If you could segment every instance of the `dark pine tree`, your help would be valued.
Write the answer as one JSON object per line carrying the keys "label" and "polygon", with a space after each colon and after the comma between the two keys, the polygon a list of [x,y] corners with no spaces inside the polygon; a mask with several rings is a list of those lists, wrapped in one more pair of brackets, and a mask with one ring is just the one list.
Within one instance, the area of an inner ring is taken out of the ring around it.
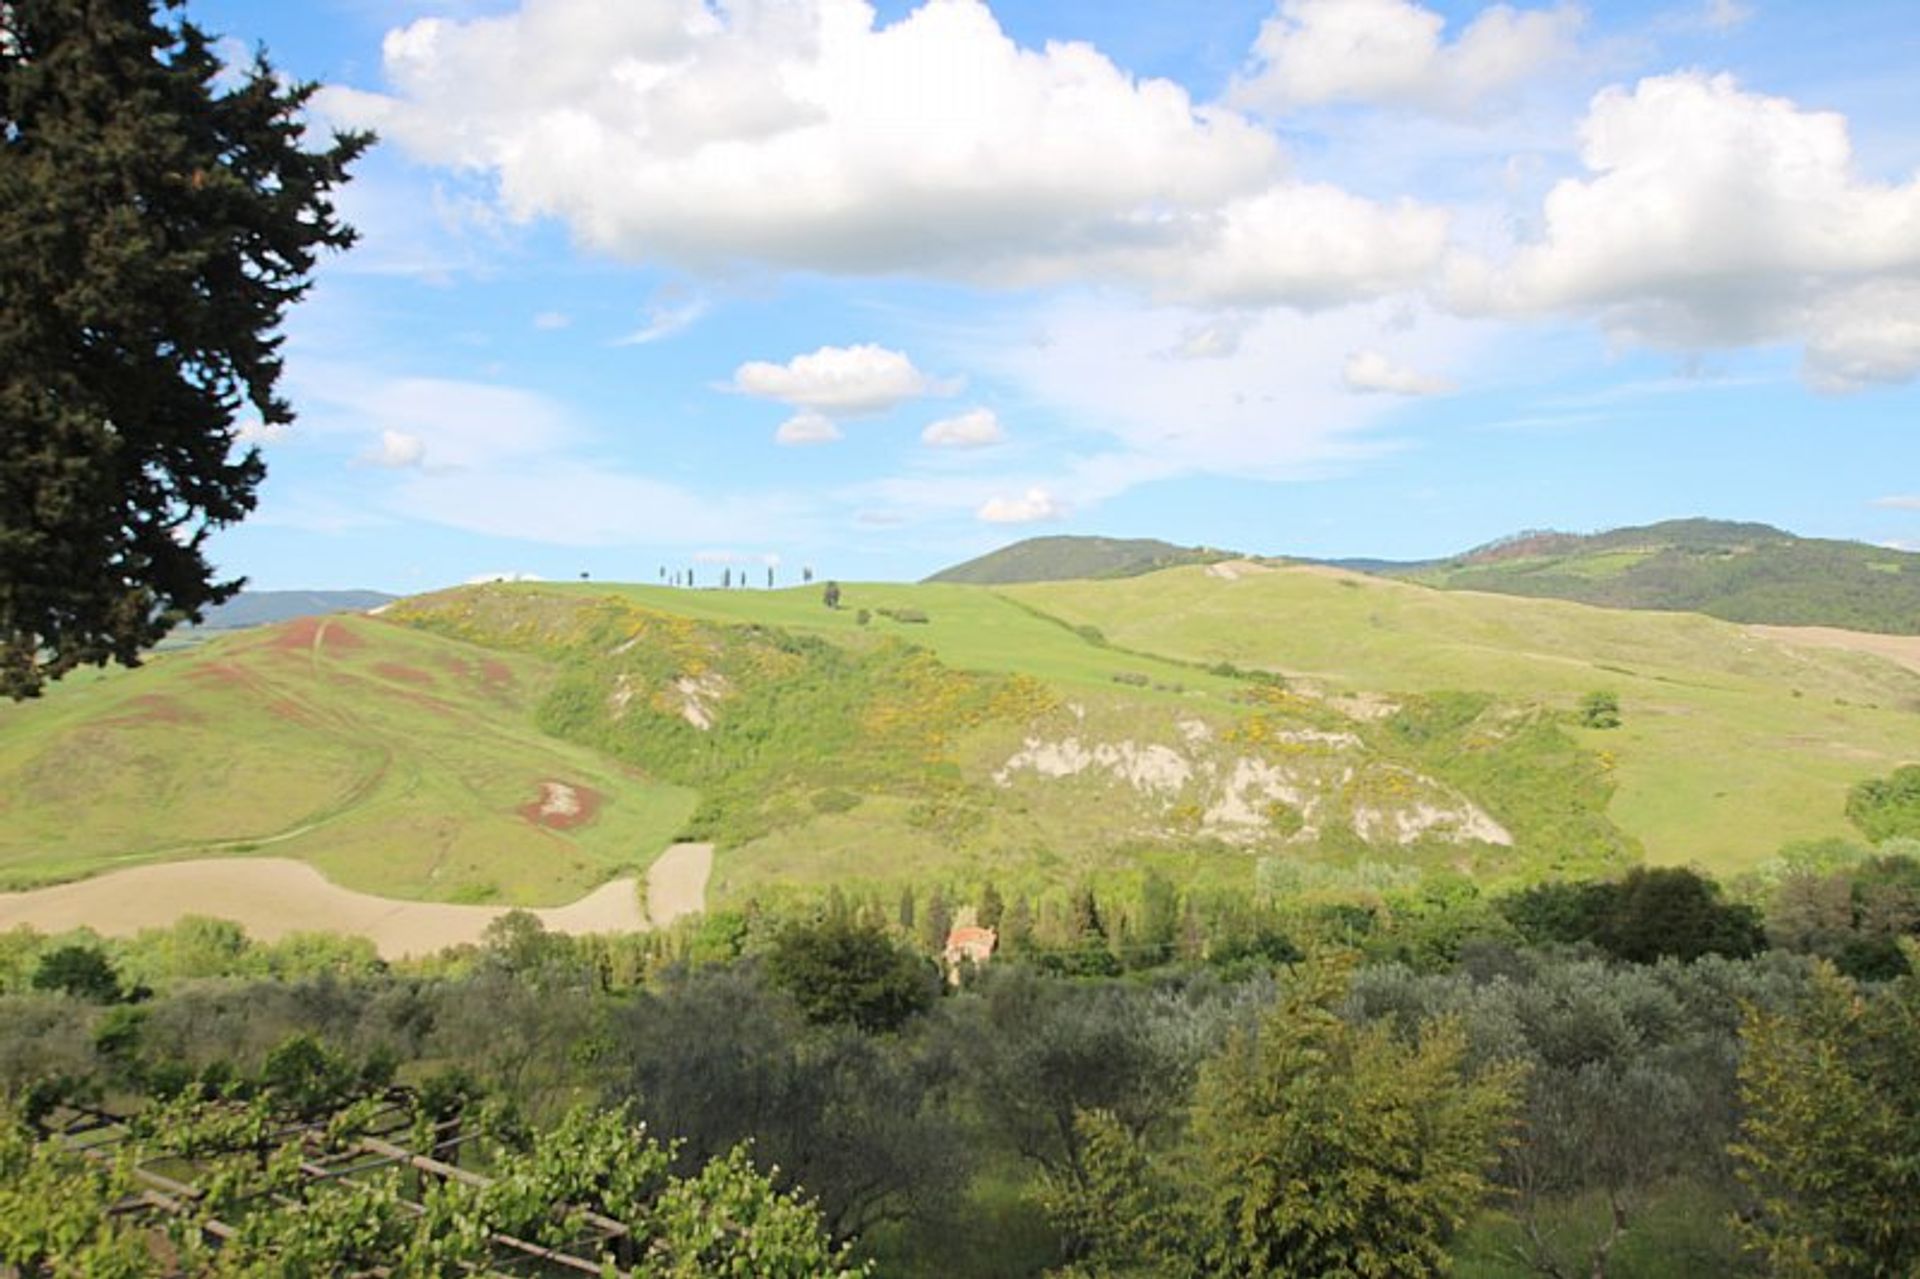
{"label": "dark pine tree", "polygon": [[141,650],[239,590],[241,580],[220,580],[204,553],[208,535],[250,513],[266,467],[239,431],[250,420],[268,428],[293,421],[291,405],[278,394],[282,315],[307,292],[319,252],[349,247],[355,232],[338,220],[329,196],[372,137],[342,133],[318,151],[306,148],[305,106],[317,86],[284,81],[260,55],[230,83],[210,37],[157,0],[12,0],[0,5],[0,472],[0,691],[20,699],[82,664],[137,663]]}

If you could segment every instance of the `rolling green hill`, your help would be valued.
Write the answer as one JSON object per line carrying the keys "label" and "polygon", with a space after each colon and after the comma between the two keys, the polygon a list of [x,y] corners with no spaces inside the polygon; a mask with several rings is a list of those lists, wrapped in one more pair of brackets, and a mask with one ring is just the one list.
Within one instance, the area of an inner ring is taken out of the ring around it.
{"label": "rolling green hill", "polygon": [[11,887],[156,860],[253,852],[302,858],[348,888],[404,897],[535,905],[568,902],[601,881],[649,862],[681,829],[695,795],[538,731],[530,715],[554,679],[547,665],[518,654],[478,648],[365,617],[339,617],[255,629],[155,657],[139,669],[68,678],[35,703],[0,704],[0,875]]}
{"label": "rolling green hill", "polygon": [[[260,851],[306,859],[346,886],[401,896],[536,903],[564,901],[687,835],[719,844],[712,890],[722,901],[832,883],[995,879],[1037,886],[1151,865],[1183,880],[1242,886],[1275,873],[1332,884],[1392,882],[1441,870],[1507,883],[1544,874],[1598,874],[1644,857],[1735,871],[1771,858],[1787,840],[1847,835],[1847,788],[1920,756],[1920,675],[1883,659],[1705,618],[1443,590],[1333,570],[1223,561],[1129,578],[1005,586],[843,583],[841,608],[826,609],[819,589],[730,591],[594,584],[496,584],[407,599],[374,616],[313,619],[226,636],[125,672],[75,677],[38,703],[0,707],[0,875],[20,884],[168,857]],[[1581,727],[1575,708],[1597,688],[1618,693],[1626,723],[1609,731]]]}
{"label": "rolling green hill", "polygon": [[1008,596],[1046,610],[1065,624],[1095,626],[1113,642],[1198,662],[1224,662],[1285,672],[1297,688],[1336,698],[1483,689],[1511,702],[1572,709],[1584,693],[1605,687],[1619,693],[1627,721],[1619,730],[1567,730],[1604,758],[1617,788],[1607,814],[1657,861],[1701,863],[1724,872],[1752,865],[1789,840],[1849,834],[1843,810],[1848,784],[1920,753],[1920,674],[1871,655],[1806,647],[1742,626],[1694,615],[1602,609],[1564,602],[1446,591],[1324,568],[1274,568],[1242,564],[1176,570],[1136,582],[1055,584],[1007,589]]}
{"label": "rolling green hill", "polygon": [[1854,542],[1801,538],[1767,525],[1693,519],[1587,535],[1544,532],[1521,534],[1452,559],[1428,564],[1379,567],[1373,570],[1440,588],[1564,599],[1610,607],[1698,612],[1732,621],[1831,626],[1896,634],[1920,634],[1920,556]]}
{"label": "rolling green hill", "polygon": [[926,581],[988,585],[1042,581],[1131,577],[1187,564],[1203,564],[1231,558],[1230,553],[1212,549],[1182,547],[1154,539],[1121,539],[1064,535],[1029,538],[934,574]]}

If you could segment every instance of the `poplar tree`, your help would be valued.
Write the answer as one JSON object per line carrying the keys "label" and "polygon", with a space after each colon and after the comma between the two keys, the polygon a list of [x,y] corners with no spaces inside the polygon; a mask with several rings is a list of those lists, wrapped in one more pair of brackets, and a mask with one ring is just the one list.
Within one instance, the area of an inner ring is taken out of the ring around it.
{"label": "poplar tree", "polygon": [[0,5],[0,494],[0,692],[22,699],[82,664],[137,663],[142,649],[239,591],[241,579],[221,580],[205,553],[209,534],[251,512],[266,467],[240,427],[290,424],[294,411],[278,391],[282,315],[307,292],[319,251],[349,247],[356,233],[336,218],[329,194],[372,140],[366,133],[335,134],[326,147],[308,150],[303,112],[317,85],[283,81],[261,54],[233,78],[214,51],[214,38],[179,16],[179,0],[8,0]]}

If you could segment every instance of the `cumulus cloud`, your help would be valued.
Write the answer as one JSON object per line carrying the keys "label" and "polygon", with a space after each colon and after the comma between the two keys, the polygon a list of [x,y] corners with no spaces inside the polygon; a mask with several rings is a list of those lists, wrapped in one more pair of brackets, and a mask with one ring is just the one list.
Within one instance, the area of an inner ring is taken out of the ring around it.
{"label": "cumulus cloud", "polygon": [[[1427,220],[1290,180],[1278,139],[1235,109],[1195,103],[1175,82],[1131,76],[1087,43],[1059,41],[1033,51],[1008,38],[983,0],[933,0],[886,25],[863,0],[713,6],[697,0],[525,0],[499,17],[422,19],[388,34],[383,53],[391,94],[330,90],[320,106],[344,122],[369,124],[427,162],[492,175],[509,216],[560,218],[585,246],[628,260],[671,263],[709,273],[745,263],[850,275],[917,273],[1012,285],[1095,277],[1140,285],[1168,296],[1318,305],[1406,282],[1408,238],[1431,252]],[[1382,250],[1387,262],[1321,253],[1329,240]]]}
{"label": "cumulus cloud", "polygon": [[1912,377],[1920,367],[1920,327],[1912,319],[1920,278],[1920,177],[1890,185],[1856,173],[1846,119],[1837,113],[1805,110],[1791,100],[1746,91],[1731,77],[1690,72],[1647,78],[1631,89],[1612,87],[1594,97],[1580,132],[1587,176],[1560,181],[1544,200],[1542,233],[1499,265],[1462,256],[1450,265],[1449,294],[1464,310],[1588,312],[1622,340],[1687,349],[1788,340],[1805,342],[1809,380],[1834,390]]}
{"label": "cumulus cloud", "polygon": [[1406,396],[1428,396],[1444,394],[1454,389],[1447,379],[1420,374],[1411,368],[1396,364],[1379,351],[1370,349],[1355,352],[1348,357],[1342,369],[1342,381],[1348,389],[1357,393],[1382,393]]}
{"label": "cumulus cloud", "polygon": [[1445,255],[1450,218],[1446,212],[1408,199],[1386,204],[1367,200],[1327,184],[1287,184],[1229,203],[1178,245],[1118,252],[1110,259],[1118,275],[1139,281],[1164,300],[1220,306],[1260,306],[1282,303],[1305,309],[1325,308],[1420,287]]}
{"label": "cumulus cloud", "polygon": [[962,449],[983,447],[1001,443],[1005,438],[1005,433],[995,411],[985,407],[976,407],[958,415],[938,420],[928,425],[922,432],[921,439],[927,445],[938,448]]}
{"label": "cumulus cloud", "polygon": [[417,435],[390,429],[382,432],[379,444],[362,455],[360,460],[370,465],[392,469],[401,469],[422,466],[427,452],[425,442]]}
{"label": "cumulus cloud", "polygon": [[1812,308],[1803,371],[1809,382],[1818,389],[1833,392],[1856,391],[1873,385],[1903,383],[1920,375],[1920,279],[1885,279],[1830,295]]}
{"label": "cumulus cloud", "polygon": [[785,446],[804,446],[831,443],[843,438],[841,430],[831,419],[820,413],[812,410],[805,410],[784,421],[778,428],[775,435],[776,443]]}
{"label": "cumulus cloud", "polygon": [[1237,103],[1276,113],[1299,107],[1346,101],[1396,105],[1451,114],[1465,112],[1489,96],[1511,88],[1573,57],[1584,14],[1569,3],[1550,9],[1519,10],[1500,3],[1485,9],[1451,41],[1443,39],[1444,17],[1409,0],[1283,0],[1275,14],[1261,26],[1250,66],[1235,80],[1230,96]]}
{"label": "cumulus cloud", "polygon": [[857,415],[885,412],[908,400],[950,389],[920,372],[907,356],[872,343],[847,347],[823,347],[780,364],[757,360],[743,364],[735,372],[732,388],[740,393],[778,400],[822,413]]}
{"label": "cumulus cloud", "polygon": [[985,523],[1020,524],[1059,519],[1067,513],[1068,507],[1043,488],[1034,487],[1017,497],[992,497],[977,510],[977,517]]}

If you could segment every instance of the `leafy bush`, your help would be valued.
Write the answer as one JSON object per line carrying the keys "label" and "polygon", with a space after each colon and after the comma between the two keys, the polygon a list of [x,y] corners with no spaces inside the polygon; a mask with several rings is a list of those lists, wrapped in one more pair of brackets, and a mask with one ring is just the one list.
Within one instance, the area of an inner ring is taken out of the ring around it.
{"label": "leafy bush", "polygon": [[1845,811],[1850,821],[1870,839],[1877,843],[1892,838],[1920,838],[1920,765],[1909,764],[1895,769],[1888,777],[1871,779],[1859,783],[1850,790]]}
{"label": "leafy bush", "polygon": [[1619,727],[1622,721],[1618,696],[1611,691],[1597,690],[1587,694],[1580,703],[1579,720],[1584,727],[1596,729],[1609,729]]}

